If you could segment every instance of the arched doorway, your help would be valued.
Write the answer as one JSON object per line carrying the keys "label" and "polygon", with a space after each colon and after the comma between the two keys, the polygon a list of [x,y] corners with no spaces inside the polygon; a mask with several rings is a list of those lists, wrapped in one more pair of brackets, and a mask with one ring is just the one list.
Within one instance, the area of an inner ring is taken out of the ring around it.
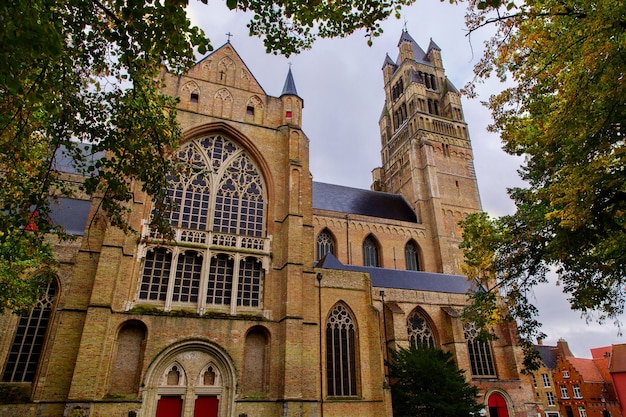
{"label": "arched doorway", "polygon": [[495,392],[488,396],[488,401],[489,417],[509,417],[508,408],[507,403],[504,397],[499,393]]}
{"label": "arched doorway", "polygon": [[206,341],[189,341],[168,348],[153,361],[148,370],[144,379],[145,387],[144,403],[142,407],[141,417],[227,417],[232,415],[236,382],[235,371],[230,358],[218,347]]}

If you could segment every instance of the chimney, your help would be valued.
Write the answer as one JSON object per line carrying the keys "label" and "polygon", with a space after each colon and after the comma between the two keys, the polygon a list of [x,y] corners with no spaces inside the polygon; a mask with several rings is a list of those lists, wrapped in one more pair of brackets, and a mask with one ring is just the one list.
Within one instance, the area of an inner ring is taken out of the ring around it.
{"label": "chimney", "polygon": [[558,354],[563,356],[566,357],[572,357],[574,356],[570,350],[567,341],[562,338],[560,338],[557,343],[557,348]]}

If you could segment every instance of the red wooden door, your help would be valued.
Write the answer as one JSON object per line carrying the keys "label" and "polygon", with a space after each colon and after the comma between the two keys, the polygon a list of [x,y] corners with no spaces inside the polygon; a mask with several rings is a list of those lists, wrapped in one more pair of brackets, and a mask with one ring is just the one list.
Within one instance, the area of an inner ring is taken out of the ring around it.
{"label": "red wooden door", "polygon": [[217,397],[213,396],[201,396],[196,399],[195,404],[194,413],[194,417],[218,417],[218,401]]}
{"label": "red wooden door", "polygon": [[490,417],[508,417],[508,408],[505,400],[501,394],[494,393],[489,396],[488,400],[489,414]]}
{"label": "red wooden door", "polygon": [[181,417],[182,413],[182,406],[183,402],[181,397],[173,396],[162,396],[159,400],[157,406],[156,417]]}

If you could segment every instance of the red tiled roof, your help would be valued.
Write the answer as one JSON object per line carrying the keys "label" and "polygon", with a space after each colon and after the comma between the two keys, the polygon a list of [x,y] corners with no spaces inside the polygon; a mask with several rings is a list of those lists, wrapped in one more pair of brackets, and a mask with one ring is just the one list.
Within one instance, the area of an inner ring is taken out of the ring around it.
{"label": "red tiled roof", "polygon": [[566,357],[566,360],[580,373],[582,377],[585,382],[603,382],[603,379],[601,373],[592,359],[579,358],[573,357]]}

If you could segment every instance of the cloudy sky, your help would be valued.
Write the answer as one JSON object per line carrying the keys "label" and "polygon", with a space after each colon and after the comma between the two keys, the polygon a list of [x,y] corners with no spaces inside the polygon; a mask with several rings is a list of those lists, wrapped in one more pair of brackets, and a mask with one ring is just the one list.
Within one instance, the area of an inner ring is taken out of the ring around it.
{"label": "cloudy sky", "polygon": [[[268,95],[280,96],[290,63],[299,95],[304,100],[303,127],[310,141],[310,162],[312,175],[316,181],[369,189],[372,169],[380,165],[380,142],[378,122],[384,100],[382,66],[386,52],[395,60],[398,40],[405,25],[412,37],[426,50],[431,38],[440,46],[447,77],[460,89],[473,78],[473,67],[480,57],[484,40],[491,32],[485,29],[468,37],[464,24],[465,5],[454,5],[436,0],[423,0],[403,10],[402,19],[391,18],[383,23],[384,35],[375,39],[372,47],[368,47],[363,33],[358,32],[346,38],[317,41],[311,50],[288,58],[266,54],[261,39],[249,37],[246,25],[251,15],[229,11],[222,1],[209,1],[209,6],[197,1],[190,3],[189,14],[192,22],[204,30],[216,49],[227,41],[227,33],[232,33],[231,42]],[[494,216],[512,213],[514,207],[505,190],[521,184],[516,172],[521,161],[502,152],[498,137],[485,131],[490,119],[489,111],[479,103],[502,86],[495,80],[490,80],[478,87],[479,99],[463,99],[464,114],[470,130],[483,209]],[[571,311],[559,288],[553,284],[536,289],[536,296],[544,331],[548,336],[544,344],[555,344],[560,337],[567,340],[575,356],[590,357],[589,348],[626,342],[612,323],[586,323],[579,313]]]}

